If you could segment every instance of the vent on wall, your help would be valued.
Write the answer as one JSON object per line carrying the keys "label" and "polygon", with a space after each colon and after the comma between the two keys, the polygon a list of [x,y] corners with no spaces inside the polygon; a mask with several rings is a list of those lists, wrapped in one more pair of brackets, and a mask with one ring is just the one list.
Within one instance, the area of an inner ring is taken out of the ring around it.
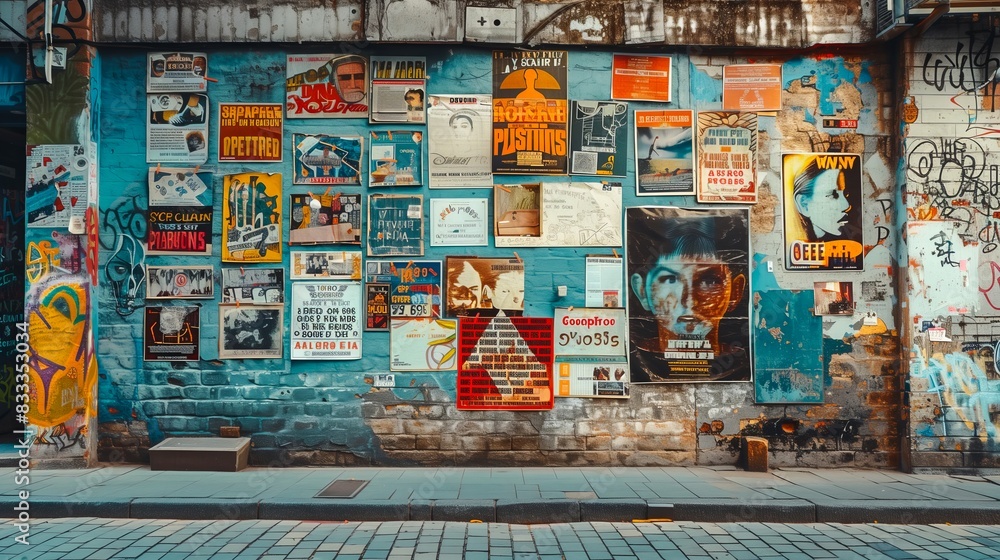
{"label": "vent on wall", "polygon": [[[888,31],[894,27],[896,22],[896,17],[895,0],[876,0],[876,35],[880,35]],[[917,0],[907,0],[908,3],[913,3]]]}

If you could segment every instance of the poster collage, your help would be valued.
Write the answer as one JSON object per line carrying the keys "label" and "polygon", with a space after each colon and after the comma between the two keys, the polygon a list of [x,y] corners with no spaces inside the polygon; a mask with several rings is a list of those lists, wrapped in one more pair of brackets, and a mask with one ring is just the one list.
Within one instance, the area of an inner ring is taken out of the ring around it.
{"label": "poster collage", "polygon": [[[311,54],[286,56],[286,103],[217,102],[217,135],[209,135],[207,53],[149,53],[147,68],[148,253],[205,258],[221,254],[221,294],[216,294],[216,269],[210,264],[147,266],[148,300],[219,299],[219,359],[288,358],[292,360],[359,360],[365,331],[389,333],[389,371],[456,371],[458,409],[542,410],[552,408],[555,397],[629,398],[629,383],[751,381],[749,206],[757,202],[757,112],[780,110],[781,65],[727,65],[722,111],[628,109],[629,101],[670,103],[671,56],[613,54],[610,100],[569,100],[567,51],[494,51],[491,94],[428,93],[425,58]],[[786,266],[790,270],[861,270],[863,256],[860,221],[861,161],[859,154],[783,154]],[[525,316],[525,263],[517,248],[576,247],[597,251],[587,256],[584,306],[556,308],[553,317]],[[200,360],[200,305],[146,305],[144,328],[146,361]],[[285,146],[285,122],[300,119],[364,119],[381,126],[365,136],[292,132]],[[223,174],[220,200],[216,200],[215,173],[206,169],[210,140],[216,142],[219,163],[280,163],[291,157],[291,177],[267,170]],[[622,182],[633,162],[636,197],[687,195],[706,205],[692,208],[661,206],[624,207]],[[429,197],[425,213],[425,189],[491,189],[493,197]],[[495,183],[494,174],[572,177],[554,181]],[[492,239],[495,248],[512,248],[510,256],[475,256],[475,247],[488,247]],[[424,259],[427,246],[454,248],[443,260]],[[212,225],[222,223],[221,248],[212,247]]]}

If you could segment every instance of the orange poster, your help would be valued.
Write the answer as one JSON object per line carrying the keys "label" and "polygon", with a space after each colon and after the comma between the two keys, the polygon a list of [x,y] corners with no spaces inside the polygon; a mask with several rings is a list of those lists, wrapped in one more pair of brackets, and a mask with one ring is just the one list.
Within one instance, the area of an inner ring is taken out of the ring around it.
{"label": "orange poster", "polygon": [[640,100],[660,102],[671,102],[671,57],[667,56],[613,54],[611,97],[616,100]]}
{"label": "orange poster", "polygon": [[739,64],[725,66],[723,72],[723,109],[737,111],[772,111],[781,109],[782,75],[781,65],[775,64]]}

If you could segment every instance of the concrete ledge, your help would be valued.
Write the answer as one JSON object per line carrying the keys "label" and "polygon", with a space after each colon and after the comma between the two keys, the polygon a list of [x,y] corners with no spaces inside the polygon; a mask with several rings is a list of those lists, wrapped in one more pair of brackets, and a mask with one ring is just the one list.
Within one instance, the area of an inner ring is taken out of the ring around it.
{"label": "concrete ledge", "polygon": [[740,500],[702,500],[696,501],[674,500],[674,520],[721,523],[726,522],[772,522],[795,523],[811,523],[816,521],[816,505],[805,500],[785,500],[769,499],[756,501]]}
{"label": "concrete ledge", "polygon": [[411,500],[409,504],[409,520],[414,521],[431,521],[432,518],[434,500]]}
{"label": "concrete ledge", "polygon": [[[33,518],[95,517],[100,518],[129,518],[130,506],[128,499],[112,501],[94,501],[80,502],[67,499],[31,498],[29,513]],[[17,512],[12,509],[18,501],[11,502],[5,499],[0,505],[0,518],[16,517]]]}
{"label": "concrete ledge", "polygon": [[496,502],[492,500],[434,500],[432,508],[432,521],[456,521],[467,522],[473,519],[477,519],[484,522],[497,522],[497,516]]}
{"label": "concrete ledge", "polygon": [[816,521],[824,523],[870,523],[875,522],[897,524],[962,524],[991,525],[1000,523],[1000,503],[991,500],[983,501],[956,501],[910,500],[874,500],[833,500],[816,503]]}
{"label": "concrete ledge", "polygon": [[285,501],[261,502],[259,506],[259,519],[268,519],[328,520],[333,521],[404,521],[409,519],[409,503],[379,502],[336,502],[328,500],[321,501]]}
{"label": "concrete ledge", "polygon": [[520,524],[527,523],[564,523],[580,521],[580,502],[576,500],[554,500],[534,501],[498,500],[496,504],[496,522]]}
{"label": "concrete ledge", "polygon": [[609,500],[592,500],[580,501],[580,521],[630,522],[634,519],[647,519],[647,503],[643,500]]}
{"label": "concrete ledge", "polygon": [[174,498],[138,498],[131,501],[130,517],[134,518],[157,519],[218,519],[237,520],[258,519],[258,501],[222,499],[213,500]]}

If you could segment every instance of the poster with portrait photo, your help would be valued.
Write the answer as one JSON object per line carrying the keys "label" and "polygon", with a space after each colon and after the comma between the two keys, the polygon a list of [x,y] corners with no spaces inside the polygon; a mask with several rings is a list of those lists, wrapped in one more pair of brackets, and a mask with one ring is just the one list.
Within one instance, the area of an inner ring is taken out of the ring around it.
{"label": "poster with portrait photo", "polygon": [[366,270],[366,282],[388,283],[389,316],[394,317],[440,317],[442,266],[441,261],[412,260],[399,261],[369,260],[365,262]]}
{"label": "poster with portrait photo", "polygon": [[493,118],[492,169],[494,173],[566,175],[567,170],[569,140],[568,135],[569,110],[567,97],[568,57],[567,51],[493,51]]}
{"label": "poster with portrait photo", "polygon": [[581,101],[573,100],[571,104],[571,151],[570,174],[625,177],[627,168],[628,108],[627,102],[607,101]]}
{"label": "poster with portrait photo", "polygon": [[292,251],[290,261],[290,279],[319,279],[342,280],[361,280],[361,271],[362,255],[361,251],[340,251],[318,252]]}
{"label": "poster with portrait photo", "polygon": [[368,57],[352,54],[288,54],[286,60],[286,93],[285,110],[287,118],[367,118],[369,110],[367,97],[368,81]]}
{"label": "poster with portrait photo", "polygon": [[146,299],[192,299],[201,298],[210,299],[214,297],[214,267],[210,265],[202,266],[160,266],[146,265]]}
{"label": "poster with portrait photo", "polygon": [[488,246],[488,199],[469,199],[431,198],[430,203],[430,245],[435,246]]}
{"label": "poster with portrait photo", "polygon": [[367,256],[383,257],[400,256],[420,256],[424,254],[423,236],[424,228],[423,195],[392,195],[372,194],[368,196],[369,212],[367,226]]}
{"label": "poster with portrait photo", "polygon": [[428,175],[430,188],[465,188],[492,187],[493,179],[491,166],[492,126],[492,95],[455,94],[430,96],[427,114],[428,124]]}
{"label": "poster with portrait photo", "polygon": [[800,154],[782,154],[782,172],[785,260],[786,270],[864,270],[864,255],[862,217],[862,172],[860,155],[837,153],[804,153]]}
{"label": "poster with portrait photo", "polygon": [[197,93],[159,93],[147,94],[146,163],[172,162],[181,163],[202,164],[206,162],[208,157],[209,101],[207,94]]}
{"label": "poster with portrait photo", "polygon": [[219,359],[254,359],[281,358],[283,354],[283,305],[255,305],[219,304]]}
{"label": "poster with portrait photo", "polygon": [[417,130],[370,131],[369,178],[369,187],[418,186],[422,184],[422,159],[423,131]]}
{"label": "poster with portrait photo", "polygon": [[147,54],[147,74],[146,91],[151,93],[168,92],[196,92],[205,91],[207,87],[207,54],[202,52],[152,52]]}
{"label": "poster with portrait photo", "polygon": [[281,262],[282,206],[282,187],[281,174],[275,173],[250,172],[223,176],[223,239],[222,262]]}
{"label": "poster with portrait photo", "polygon": [[695,190],[693,119],[693,110],[635,110],[635,124],[636,196],[693,195]]}
{"label": "poster with portrait photo", "polygon": [[336,136],[317,134],[297,134],[293,135],[293,185],[353,185],[360,186],[362,182],[363,139],[359,136]]}
{"label": "poster with portrait photo", "polygon": [[505,310],[510,315],[524,313],[524,286],[525,272],[524,263],[518,258],[484,258],[468,256],[448,256],[445,261],[446,269],[446,315],[452,317],[475,315],[483,311]]}
{"label": "poster with portrait photo", "polygon": [[689,209],[666,207],[633,207],[626,210],[626,254],[631,377],[632,382],[680,382],[751,381],[749,282],[750,263],[749,242],[749,210],[745,208]]}
{"label": "poster with portrait photo", "polygon": [[329,194],[325,193],[315,194],[290,194],[290,215],[289,245],[343,244],[348,245],[360,245],[361,241],[362,194],[337,193]]}
{"label": "poster with portrait photo", "polygon": [[144,361],[196,361],[200,359],[200,306],[150,306],[145,308],[144,321]]}
{"label": "poster with portrait photo", "polygon": [[757,114],[752,112],[701,111],[697,117],[697,176],[698,180],[697,199],[698,203],[720,203],[755,204],[758,198],[756,169],[758,133]]}
{"label": "poster with portrait photo", "polygon": [[284,268],[223,268],[222,273],[222,303],[233,303],[257,305],[284,303]]}
{"label": "poster with portrait photo", "polygon": [[422,57],[398,57],[372,56],[371,61],[371,86],[370,123],[390,123],[397,122],[422,123],[426,122],[425,112],[426,98],[426,59]]}

